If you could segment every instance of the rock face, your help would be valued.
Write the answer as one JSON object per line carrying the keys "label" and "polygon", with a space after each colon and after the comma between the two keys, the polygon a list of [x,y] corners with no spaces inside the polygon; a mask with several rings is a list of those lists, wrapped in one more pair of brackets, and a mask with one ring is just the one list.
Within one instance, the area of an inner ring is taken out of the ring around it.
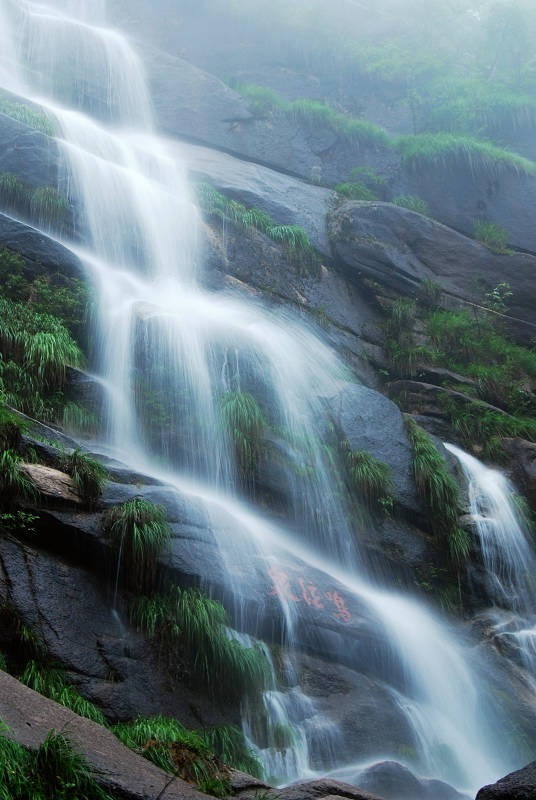
{"label": "rock face", "polygon": [[499,781],[495,784],[484,787],[479,792],[476,800],[534,800],[536,797],[536,762],[533,762],[526,767],[507,776]]}
{"label": "rock face", "polygon": [[415,775],[406,766],[394,761],[377,762],[368,768],[354,770],[353,775],[350,769],[341,771],[344,780],[350,780],[365,789],[381,795],[386,800],[470,800],[469,795],[463,795],[447,784],[441,781],[420,778]]}
{"label": "rock face", "polygon": [[35,750],[42,744],[52,728],[67,737],[77,751],[81,752],[98,773],[98,782],[109,791],[126,800],[152,800],[156,797],[164,797],[168,800],[201,800],[207,797],[182,780],[169,775],[141,756],[128,749],[107,729],[89,720],[79,717],[68,709],[36,693],[5,673],[0,671],[0,718],[8,727],[7,735],[26,748]]}
{"label": "rock face", "polygon": [[448,295],[480,304],[485,293],[504,281],[510,284],[513,294],[509,314],[520,336],[531,338],[534,334],[536,323],[536,312],[532,300],[536,292],[536,257],[526,254],[496,255],[482,245],[427,217],[390,204],[349,202],[344,204],[331,215],[329,231],[335,254],[349,279],[360,283],[365,279],[372,280],[401,294],[414,295],[422,281],[429,280],[439,284]]}
{"label": "rock face", "polygon": [[327,233],[327,215],[337,198],[334,192],[291,177],[271,169],[208,148],[182,143],[176,147],[185,162],[188,173],[195,180],[207,182],[223,193],[247,205],[259,208],[272,216],[278,224],[300,225],[304,228],[313,244],[325,255],[329,255],[330,249]]}

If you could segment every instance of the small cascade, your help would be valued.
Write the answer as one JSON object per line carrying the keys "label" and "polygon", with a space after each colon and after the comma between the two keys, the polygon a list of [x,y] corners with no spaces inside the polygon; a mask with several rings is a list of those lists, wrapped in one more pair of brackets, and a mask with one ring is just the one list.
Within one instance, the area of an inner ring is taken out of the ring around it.
{"label": "small cascade", "polygon": [[513,612],[515,616],[506,620],[501,615],[497,622],[497,635],[517,643],[523,661],[533,681],[536,681],[536,590],[534,580],[536,572],[536,552],[532,532],[523,510],[518,503],[515,488],[502,472],[487,467],[474,457],[452,444],[444,445],[460,462],[468,484],[469,508],[478,539],[485,571],[485,580],[490,599],[498,608]]}
{"label": "small cascade", "polygon": [[[203,508],[221,555],[226,592],[234,601],[233,625],[262,638],[263,623],[276,604],[284,625],[279,637],[287,652],[280,677],[272,662],[273,680],[264,697],[266,736],[261,736],[245,708],[244,727],[273,777],[283,783],[338,766],[337,730],[301,689],[291,655],[299,646],[301,614],[330,604],[330,623],[348,620],[343,597],[329,587],[336,582],[363,610],[376,635],[356,656],[373,660],[380,681],[393,688],[393,703],[403,710],[414,733],[415,745],[425,773],[442,777],[461,787],[474,789],[514,767],[495,733],[489,701],[465,643],[426,607],[396,591],[377,588],[364,570],[349,521],[343,479],[326,446],[326,398],[336,396],[348,376],[332,351],[288,311],[274,310],[238,292],[211,292],[203,287],[198,242],[199,221],[184,166],[155,131],[147,82],[137,54],[125,37],[104,25],[102,4],[70,0],[42,2],[0,0],[0,22],[14,46],[0,53],[0,86],[38,104],[57,121],[57,141],[69,170],[71,199],[78,212],[76,238],[64,236],[64,243],[83,260],[97,295],[95,370],[108,394],[104,448],[131,467],[163,480],[177,492],[177,504],[186,500]],[[286,481],[290,511],[284,526],[244,502],[231,427],[222,421],[222,401],[230,395],[257,395],[273,429],[281,433],[295,478]],[[322,597],[303,575],[295,576],[303,594],[295,599],[277,578],[269,598],[263,597],[252,616],[240,587],[261,573],[285,578],[278,565],[290,560],[303,564],[327,581]],[[151,417],[150,406],[155,399],[162,409],[156,426]]]}

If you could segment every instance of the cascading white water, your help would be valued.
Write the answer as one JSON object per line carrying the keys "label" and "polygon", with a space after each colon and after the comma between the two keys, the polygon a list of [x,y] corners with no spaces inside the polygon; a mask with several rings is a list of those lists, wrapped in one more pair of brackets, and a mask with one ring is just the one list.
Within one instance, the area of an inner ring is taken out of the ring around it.
{"label": "cascading white water", "polygon": [[[345,374],[332,351],[287,313],[266,310],[261,304],[235,294],[208,292],[199,283],[197,236],[199,221],[182,165],[154,131],[146,81],[137,56],[125,38],[102,23],[102,8],[82,0],[35,3],[0,0],[1,36],[11,43],[0,55],[0,86],[40,104],[58,122],[58,143],[70,168],[72,201],[77,209],[77,243],[67,243],[84,261],[98,293],[97,368],[109,393],[107,443],[117,456],[137,468],[166,479],[182,495],[202,502],[209,516],[233,587],[233,572],[247,573],[259,557],[269,566],[288,553],[337,581],[370,610],[390,649],[383,678],[388,682],[392,663],[403,684],[395,699],[413,726],[423,771],[472,789],[495,778],[509,768],[483,711],[487,701],[467,664],[463,648],[432,614],[400,595],[375,588],[362,574],[340,489],[343,484],[315,432],[324,413],[321,397],[335,394]],[[288,487],[292,515],[286,532],[241,503],[230,435],[221,424],[219,405],[222,395],[252,390],[269,398],[271,424],[283,431],[300,477]],[[293,750],[293,768],[289,768],[289,755],[269,761],[268,768],[287,771],[281,778],[308,776],[308,720],[314,719],[314,709],[290,712],[291,699],[272,687],[265,700],[273,719],[295,714],[301,740]],[[149,388],[161,400],[167,425],[159,440],[149,428],[144,401]],[[297,609],[281,598],[288,646],[292,648]],[[333,759],[331,730],[324,735],[326,761]],[[438,758],[441,748],[449,750],[449,759]]]}
{"label": "cascading white water", "polygon": [[534,581],[536,570],[536,550],[530,528],[516,500],[515,488],[502,472],[487,467],[474,457],[452,444],[444,445],[459,461],[467,480],[469,496],[469,508],[478,538],[485,570],[485,578],[490,600],[500,608],[514,612],[516,618],[505,625],[504,620],[499,621],[500,635],[515,638],[524,663],[534,684],[536,680],[536,587]]}

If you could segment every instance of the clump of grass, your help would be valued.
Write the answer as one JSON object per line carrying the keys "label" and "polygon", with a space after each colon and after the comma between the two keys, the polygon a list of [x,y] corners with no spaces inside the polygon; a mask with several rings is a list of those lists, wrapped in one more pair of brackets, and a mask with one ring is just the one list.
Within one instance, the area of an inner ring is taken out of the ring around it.
{"label": "clump of grass", "polygon": [[337,193],[346,199],[361,201],[366,201],[370,202],[380,200],[379,195],[374,191],[368,188],[364,183],[358,181],[356,182],[348,182],[336,185],[335,190]]}
{"label": "clump of grass", "polygon": [[389,147],[392,141],[384,129],[366,120],[338,112],[332,107],[317,100],[302,99],[291,102],[287,101],[276,92],[266,87],[240,83],[234,83],[233,88],[249,100],[253,111],[260,117],[265,117],[275,110],[293,118],[310,124],[321,125],[329,128],[348,140],[364,145]]}
{"label": "clump of grass", "polygon": [[70,454],[63,456],[62,461],[63,468],[71,477],[77,492],[88,507],[94,507],[97,503],[102,493],[105,483],[109,476],[108,470],[99,462],[93,457],[83,452],[79,447]]}
{"label": "clump of grass", "polygon": [[65,379],[66,366],[81,366],[82,356],[80,349],[60,320],[49,314],[37,313],[28,306],[0,297],[0,344],[4,361],[10,359],[25,369],[28,374],[45,390],[61,388]]}
{"label": "clump of grass", "polygon": [[32,218],[38,225],[60,229],[64,224],[68,218],[69,204],[67,200],[55,187],[48,186],[46,187],[38,187],[32,192],[30,200],[30,214]]}
{"label": "clump of grass", "polygon": [[186,660],[190,673],[189,678],[192,684],[201,686],[213,693],[240,701],[245,694],[258,692],[266,681],[266,661],[258,649],[244,647],[227,636],[228,617],[223,606],[196,589],[182,589],[176,585],[165,594],[138,598],[133,605],[132,618],[136,625],[155,639],[161,653],[166,655],[171,669]]}
{"label": "clump of grass", "polygon": [[427,202],[415,195],[401,195],[393,199],[393,204],[406,209],[426,216],[429,210]]}
{"label": "clump of grass", "polygon": [[106,516],[104,524],[112,543],[118,554],[118,567],[124,586],[137,593],[150,592],[155,587],[158,568],[158,559],[163,549],[171,541],[171,532],[164,507],[156,505],[146,499],[138,497],[110,510]]}
{"label": "clump of grass", "polygon": [[475,221],[473,233],[475,239],[489,248],[489,249],[498,254],[510,254],[514,251],[509,250],[507,246],[507,233],[505,229],[493,222],[484,220]]}
{"label": "clump of grass", "polygon": [[306,232],[301,226],[293,225],[279,225],[266,213],[260,209],[248,207],[223,195],[211,186],[200,182],[196,187],[198,201],[201,208],[206,215],[220,218],[242,228],[255,228],[279,244],[283,245],[287,258],[305,272],[312,272],[317,268],[320,258]]}
{"label": "clump of grass", "polygon": [[39,493],[36,487],[33,483],[24,473],[21,469],[21,465],[22,461],[19,455],[12,450],[8,449],[0,452],[0,507],[9,508],[18,502],[25,501],[37,501]]}
{"label": "clump of grass", "polygon": [[225,764],[230,767],[262,779],[264,775],[263,767],[256,755],[248,746],[242,731],[232,725],[224,725],[201,730],[199,734],[210,750]]}
{"label": "clump of grass", "polygon": [[28,192],[24,183],[14,173],[0,173],[0,202],[8,209],[19,209],[24,210],[28,203]]}
{"label": "clump of grass", "polygon": [[113,731],[126,746],[139,752],[162,769],[198,786],[201,790],[219,797],[223,797],[231,793],[228,771],[211,750],[202,736],[196,732],[187,730],[178,721],[158,715],[148,719],[139,717],[129,723],[114,726]]}
{"label": "clump of grass", "polygon": [[392,506],[394,487],[392,481],[390,467],[377,459],[366,451],[353,451],[346,439],[341,445],[347,473],[352,487],[358,494],[360,500],[364,502],[370,511],[380,511]]}
{"label": "clump of grass", "polygon": [[56,133],[52,121],[44,111],[22,103],[11,100],[5,97],[0,97],[0,113],[4,114],[35,129],[46,135],[52,136]]}
{"label": "clump of grass", "polygon": [[68,708],[80,716],[84,717],[102,725],[106,725],[106,719],[100,710],[92,703],[80,695],[74,686],[67,684],[62,671],[52,666],[44,666],[31,659],[27,664],[19,680],[27,686],[42,695]]}
{"label": "clump of grass", "polygon": [[93,434],[98,430],[99,424],[99,419],[95,413],[80,405],[72,401],[68,401],[63,408],[62,420],[62,424],[64,428],[76,434]]}
{"label": "clump of grass", "polygon": [[251,485],[255,478],[261,453],[266,426],[266,421],[262,411],[255,398],[250,393],[230,392],[223,396],[221,402],[221,416],[233,443],[237,466],[242,480],[247,485]]}
{"label": "clump of grass", "polygon": [[513,172],[519,175],[536,176],[536,163],[513,152],[489,142],[466,136],[459,136],[448,133],[424,133],[416,135],[400,137],[395,143],[401,153],[403,162],[413,169],[419,169],[424,165],[448,168],[454,165],[461,165],[474,173],[480,171],[495,175],[499,175],[505,172]]}
{"label": "clump of grass", "polygon": [[408,433],[413,449],[413,469],[418,493],[429,514],[434,530],[447,538],[450,554],[456,562],[463,562],[469,556],[471,543],[468,533],[460,528],[458,522],[461,507],[458,484],[448,470],[447,463],[429,436],[409,418],[407,422]]}

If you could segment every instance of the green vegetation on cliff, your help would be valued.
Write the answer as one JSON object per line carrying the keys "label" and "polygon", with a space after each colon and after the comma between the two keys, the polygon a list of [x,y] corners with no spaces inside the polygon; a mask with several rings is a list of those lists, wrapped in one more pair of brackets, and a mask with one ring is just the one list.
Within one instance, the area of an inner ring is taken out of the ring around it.
{"label": "green vegetation on cliff", "polygon": [[111,796],[98,785],[94,771],[85,759],[75,751],[66,737],[52,730],[42,745],[35,751],[27,750],[9,738],[9,731],[0,721],[0,800],[112,800]]}
{"label": "green vegetation on cliff", "polygon": [[255,398],[250,393],[236,392],[229,392],[221,398],[221,414],[223,423],[229,434],[234,450],[237,467],[242,481],[246,485],[251,485],[256,476],[266,428],[266,422],[263,412]]}

